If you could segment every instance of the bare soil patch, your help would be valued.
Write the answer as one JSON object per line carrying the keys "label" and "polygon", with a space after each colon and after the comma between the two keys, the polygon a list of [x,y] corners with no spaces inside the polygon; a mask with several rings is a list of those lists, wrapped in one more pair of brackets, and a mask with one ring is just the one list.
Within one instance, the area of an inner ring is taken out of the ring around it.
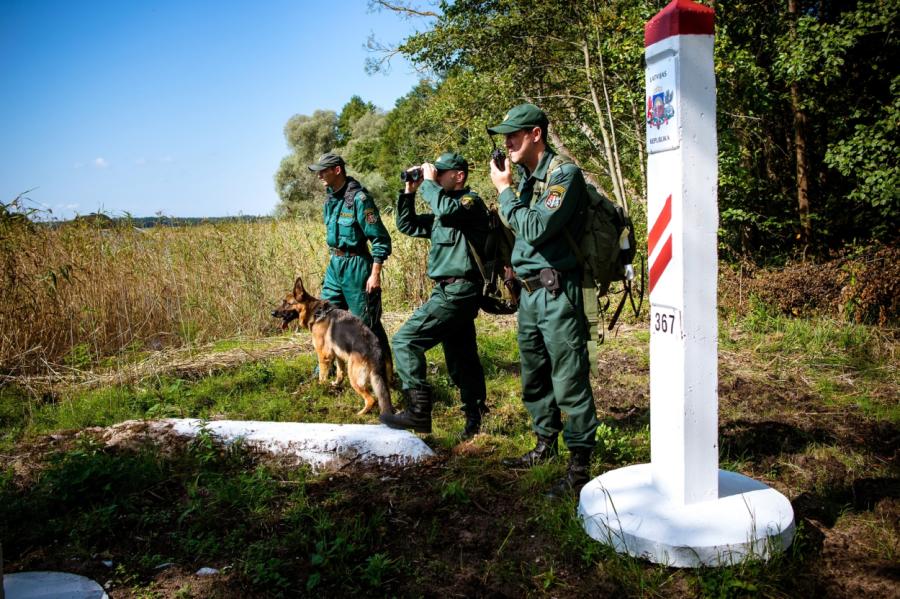
{"label": "bare soil patch", "polygon": [[808,317],[826,315],[888,327],[897,327],[900,323],[900,245],[871,247],[860,253],[845,252],[819,262],[804,262],[792,263],[776,269],[759,268],[747,263],[720,269],[719,286],[719,302],[722,307],[738,312],[748,307],[751,296],[755,296],[787,315]]}

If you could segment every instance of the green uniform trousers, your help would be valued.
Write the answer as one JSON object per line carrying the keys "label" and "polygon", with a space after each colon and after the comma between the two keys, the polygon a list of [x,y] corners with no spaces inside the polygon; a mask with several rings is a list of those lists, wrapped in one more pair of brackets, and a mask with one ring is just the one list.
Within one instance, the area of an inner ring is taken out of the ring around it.
{"label": "green uniform trousers", "polygon": [[[583,296],[574,274],[560,276],[560,291],[556,296],[542,287],[530,293],[522,289],[518,312],[518,343],[520,352],[523,401],[532,418],[534,431],[541,436],[551,436],[563,431],[563,439],[569,448],[593,448],[596,443],[597,415],[590,384],[587,342],[590,336],[583,308]],[[562,412],[567,416],[564,430],[561,416]]]}
{"label": "green uniform trousers", "polygon": [[320,296],[339,308],[348,310],[363,321],[377,337],[386,356],[390,358],[390,346],[386,332],[381,322],[381,292],[370,294],[365,291],[366,282],[371,273],[372,259],[367,256],[332,256],[327,266]]}
{"label": "green uniform trousers", "polygon": [[436,284],[428,301],[416,310],[393,337],[397,372],[404,389],[428,387],[425,352],[439,343],[442,344],[449,376],[459,389],[463,406],[474,407],[485,404],[486,392],[484,373],[478,356],[474,320],[478,312],[480,286],[468,281],[458,281],[450,284]]}

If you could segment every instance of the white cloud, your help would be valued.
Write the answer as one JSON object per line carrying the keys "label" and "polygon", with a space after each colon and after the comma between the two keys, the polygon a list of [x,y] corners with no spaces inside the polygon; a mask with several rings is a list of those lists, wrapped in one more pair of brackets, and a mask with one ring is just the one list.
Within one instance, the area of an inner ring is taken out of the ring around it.
{"label": "white cloud", "polygon": [[164,163],[170,163],[174,161],[173,157],[169,155],[168,155],[161,158],[160,161]]}
{"label": "white cloud", "polygon": [[100,168],[106,168],[110,165],[109,164],[104,158],[100,157],[94,159],[93,164],[95,167]]}

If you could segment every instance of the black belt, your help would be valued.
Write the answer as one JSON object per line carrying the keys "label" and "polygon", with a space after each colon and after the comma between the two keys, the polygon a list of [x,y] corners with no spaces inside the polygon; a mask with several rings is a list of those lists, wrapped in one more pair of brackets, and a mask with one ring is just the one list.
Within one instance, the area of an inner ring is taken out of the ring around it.
{"label": "black belt", "polygon": [[369,252],[360,252],[353,250],[343,250],[336,248],[330,248],[331,253],[335,256],[342,257],[346,257],[367,256]]}
{"label": "black belt", "polygon": [[435,284],[441,285],[446,284],[450,284],[463,281],[471,281],[470,279],[463,277],[457,277],[452,276],[448,277],[439,277],[432,279]]}
{"label": "black belt", "polygon": [[539,289],[544,287],[543,286],[539,275],[534,276],[521,278],[518,278],[522,285],[523,289],[530,294]]}

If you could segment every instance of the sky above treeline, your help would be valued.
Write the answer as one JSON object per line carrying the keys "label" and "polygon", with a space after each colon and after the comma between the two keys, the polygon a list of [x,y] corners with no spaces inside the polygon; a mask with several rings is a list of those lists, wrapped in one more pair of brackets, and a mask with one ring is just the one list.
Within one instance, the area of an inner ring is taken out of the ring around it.
{"label": "sky above treeline", "polygon": [[0,201],[7,203],[26,190],[32,207],[52,210],[52,217],[63,219],[98,211],[113,215],[149,216],[157,214],[186,217],[271,214],[278,200],[272,177],[288,150],[282,130],[289,117],[325,108],[337,111],[355,94],[388,111],[419,79],[407,61],[394,57],[388,74],[365,74],[366,42],[372,33],[382,43],[397,43],[420,26],[386,11],[371,11],[366,0],[174,1],[0,0]]}

